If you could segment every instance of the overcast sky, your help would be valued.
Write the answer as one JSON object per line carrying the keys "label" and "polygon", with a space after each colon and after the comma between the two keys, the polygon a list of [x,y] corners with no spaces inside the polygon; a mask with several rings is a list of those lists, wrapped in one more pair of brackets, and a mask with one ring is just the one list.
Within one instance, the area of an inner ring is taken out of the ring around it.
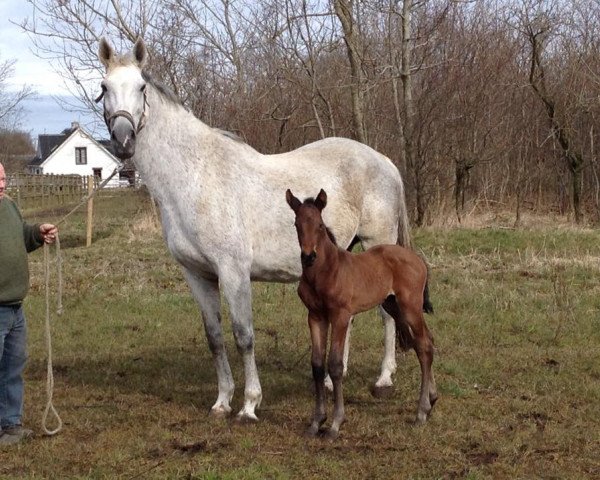
{"label": "overcast sky", "polygon": [[[35,56],[32,51],[33,45],[27,34],[22,31],[20,27],[10,22],[21,23],[23,19],[32,15],[31,6],[23,0],[0,0],[0,59],[4,61],[10,59],[16,60],[14,75],[8,82],[8,87],[17,90],[24,85],[30,85],[36,92],[36,97],[29,100],[25,103],[26,112],[19,128],[30,133],[36,142],[39,133],[59,133],[65,128],[69,127],[72,121],[77,121],[86,126],[91,126],[94,117],[66,111],[55,98],[60,97],[68,101],[69,92],[66,88],[63,80],[52,68],[49,62]],[[97,137],[106,136],[104,131],[98,130],[91,132]]]}

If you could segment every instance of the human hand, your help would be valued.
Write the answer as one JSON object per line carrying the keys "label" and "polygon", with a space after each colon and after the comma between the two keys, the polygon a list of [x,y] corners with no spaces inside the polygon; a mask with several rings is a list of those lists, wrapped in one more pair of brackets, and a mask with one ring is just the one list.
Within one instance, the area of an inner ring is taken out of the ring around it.
{"label": "human hand", "polygon": [[41,236],[42,236],[45,243],[50,244],[54,243],[58,232],[58,228],[52,224],[41,224],[39,228]]}

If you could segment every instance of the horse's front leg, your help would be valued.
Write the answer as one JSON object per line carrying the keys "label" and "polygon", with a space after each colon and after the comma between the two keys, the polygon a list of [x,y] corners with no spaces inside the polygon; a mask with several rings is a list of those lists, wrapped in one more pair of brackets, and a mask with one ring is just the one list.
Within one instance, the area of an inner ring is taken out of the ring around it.
{"label": "horse's front leg", "polygon": [[216,367],[218,382],[218,397],[211,409],[211,414],[218,416],[228,415],[231,411],[230,403],[234,393],[234,383],[224,344],[223,340],[220,311],[220,295],[217,281],[208,280],[195,274],[191,270],[184,269],[184,273],[193,295],[201,310],[207,340]]}
{"label": "horse's front leg", "polygon": [[238,420],[243,421],[258,421],[255,411],[260,405],[262,398],[262,392],[255,360],[254,343],[254,335],[252,319],[251,286],[249,268],[247,271],[234,264],[227,265],[224,261],[219,273],[220,284],[229,305],[232,327],[238,351],[242,356],[245,374],[244,406],[238,414]]}
{"label": "horse's front leg", "polygon": [[343,355],[346,336],[351,316],[346,312],[341,311],[330,318],[331,328],[331,343],[328,361],[328,370],[333,383],[334,403],[333,420],[328,435],[329,439],[334,439],[338,437],[340,427],[344,420],[345,416],[342,386],[343,378]]}
{"label": "horse's front leg", "polygon": [[328,330],[328,324],[326,320],[309,312],[308,321],[311,336],[312,352],[311,361],[312,371],[315,387],[315,408],[311,424],[307,431],[307,435],[311,436],[315,436],[326,419],[326,407],[325,382],[325,365],[326,349]]}

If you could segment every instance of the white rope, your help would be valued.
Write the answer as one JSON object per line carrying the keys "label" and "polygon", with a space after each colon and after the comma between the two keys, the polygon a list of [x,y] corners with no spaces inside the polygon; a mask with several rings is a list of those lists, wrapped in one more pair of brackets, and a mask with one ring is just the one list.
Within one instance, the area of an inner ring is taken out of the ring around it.
{"label": "white rope", "polygon": [[[42,429],[48,435],[52,436],[59,432],[62,428],[63,423],[56,409],[53,404],[53,394],[54,382],[52,362],[51,328],[50,323],[50,269],[49,262],[48,245],[44,242],[44,249],[45,289],[46,310],[45,323],[45,333],[48,356],[47,365],[47,382],[46,386],[47,402],[45,410],[42,419]],[[58,275],[58,282],[59,284],[57,313],[62,314],[62,278],[61,269],[60,242],[57,234],[56,240]],[[58,423],[56,429],[50,430],[47,425],[48,415],[51,411]]]}
{"label": "white rope", "polygon": [[[44,253],[45,285],[46,314],[45,323],[45,333],[48,356],[47,365],[47,383],[46,387],[47,399],[47,404],[42,419],[42,429],[48,435],[54,435],[62,429],[63,423],[56,409],[53,404],[53,397],[54,381],[52,361],[51,329],[50,320],[50,272],[48,246],[45,242],[43,247]],[[63,314],[62,297],[63,290],[62,267],[62,260],[59,236],[57,232],[56,237],[56,256],[58,289],[57,296],[57,315]],[[75,207],[56,224],[57,226],[62,223],[81,206],[86,203],[118,173],[122,170],[123,164],[120,167],[115,169],[110,176],[88,195],[83,198]],[[47,427],[48,415],[51,411],[58,423],[57,427],[53,431]]]}

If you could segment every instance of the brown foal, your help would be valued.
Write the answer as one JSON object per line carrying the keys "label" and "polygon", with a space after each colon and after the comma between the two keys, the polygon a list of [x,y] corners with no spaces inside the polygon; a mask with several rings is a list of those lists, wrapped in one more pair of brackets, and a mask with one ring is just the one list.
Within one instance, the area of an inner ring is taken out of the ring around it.
{"label": "brown foal", "polygon": [[421,366],[421,386],[416,423],[424,423],[438,397],[432,370],[432,364],[434,351],[432,337],[424,320],[423,311],[434,312],[428,297],[427,278],[427,267],[421,258],[412,251],[397,245],[383,245],[372,247],[363,253],[353,254],[338,247],[333,236],[323,223],[321,213],[327,202],[327,195],[322,189],[315,199],[306,199],[303,204],[288,188],[285,198],[296,215],[295,225],[301,249],[302,274],[298,290],[298,294],[308,310],[308,320],[312,344],[312,369],[316,392],[315,411],[307,434],[315,436],[326,419],[325,394],[325,361],[329,326],[331,326],[331,343],[327,367],[334,386],[334,408],[332,425],[327,434],[329,438],[336,438],[344,418],[344,407],[342,390],[343,352],[348,325],[353,315],[380,305],[395,319],[398,341],[404,349],[414,348]]}

